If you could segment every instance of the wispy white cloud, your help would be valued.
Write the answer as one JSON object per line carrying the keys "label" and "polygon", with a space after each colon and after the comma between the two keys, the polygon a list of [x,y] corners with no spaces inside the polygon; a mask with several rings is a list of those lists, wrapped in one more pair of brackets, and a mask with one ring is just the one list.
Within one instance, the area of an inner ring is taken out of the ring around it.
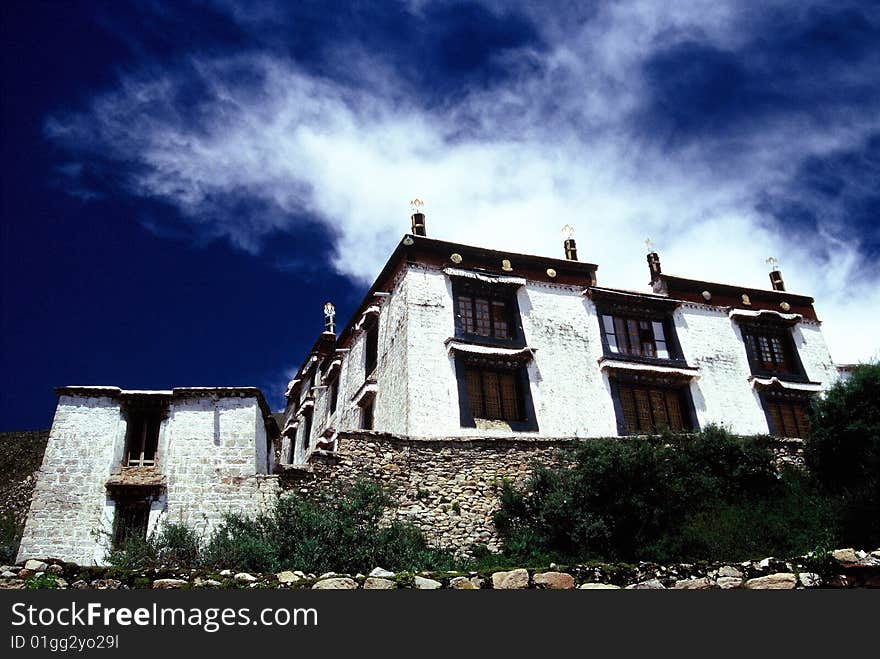
{"label": "wispy white cloud", "polygon": [[[429,236],[495,248],[561,256],[561,225],[575,224],[582,258],[600,263],[600,281],[611,286],[646,288],[643,240],[650,235],[658,246],[666,270],[687,276],[766,286],[766,256],[779,256],[790,290],[814,294],[835,359],[845,361],[874,356],[878,346],[863,328],[880,325],[880,275],[861,272],[857,238],[841,232],[835,206],[822,207],[828,225],[794,239],[771,217],[757,210],[760,196],[783,189],[805,159],[857,146],[879,125],[876,109],[855,109],[822,127],[803,115],[769,119],[765,128],[732,137],[727,135],[672,149],[633,130],[632,122],[647,93],[641,67],[654,52],[689,35],[722,48],[735,48],[745,40],[749,19],[734,3],[710,2],[663,8],[659,2],[611,3],[584,19],[547,11],[535,2],[529,10],[548,48],[508,52],[502,57],[528,57],[539,66],[487,89],[470,89],[454,100],[430,106],[385,61],[350,45],[344,53],[357,85],[317,76],[277,56],[251,54],[221,59],[193,58],[183,72],[125,74],[116,89],[96,97],[87,110],[52,117],[45,133],[81,161],[91,154],[136,165],[125,178],[129,193],[173,203],[193,226],[254,253],[275,231],[296,232],[307,222],[321,222],[334,236],[333,266],[340,272],[362,282],[371,280],[408,224],[408,200],[417,195],[427,200]],[[182,107],[178,95],[196,78],[206,101]],[[234,201],[249,200],[240,210]]]}

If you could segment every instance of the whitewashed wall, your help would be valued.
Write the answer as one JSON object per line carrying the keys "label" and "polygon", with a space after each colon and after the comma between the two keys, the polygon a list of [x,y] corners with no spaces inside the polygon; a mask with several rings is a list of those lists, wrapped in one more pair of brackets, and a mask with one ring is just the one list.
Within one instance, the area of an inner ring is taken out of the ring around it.
{"label": "whitewashed wall", "polygon": [[[511,434],[506,430],[487,430],[461,427],[454,360],[444,342],[455,333],[451,279],[436,267],[410,263],[381,307],[375,429],[416,437],[494,436]],[[617,435],[617,425],[607,375],[600,371],[598,361],[603,356],[597,312],[592,301],[582,295],[583,287],[530,281],[517,292],[526,344],[536,352],[528,367],[531,391],[539,429],[529,434],[539,437],[592,437]],[[672,315],[685,359],[701,373],[690,386],[700,427],[715,423],[741,434],[767,433],[767,422],[757,394],[749,382],[750,371],[739,325],[728,317],[728,309],[685,302]],[[793,328],[794,342],[809,378],[829,388],[839,376],[822,336],[819,322],[804,320]],[[358,335],[343,360],[340,399],[339,431],[359,428],[360,413],[348,400],[363,383],[364,335]],[[316,423],[313,431],[318,434],[326,424]]]}
{"label": "whitewashed wall", "polygon": [[[157,456],[157,471],[167,478],[167,493],[151,505],[150,529],[162,518],[188,523],[208,535],[226,512],[254,513],[277,495],[276,477],[266,475],[266,432],[260,405],[255,397],[213,397],[209,395],[171,399],[168,416],[161,425]],[[116,505],[105,489],[111,474],[120,471],[125,447],[126,425],[118,396],[62,395],[59,400],[19,550],[19,561],[31,557],[55,557],[85,565],[102,563],[109,545]]]}

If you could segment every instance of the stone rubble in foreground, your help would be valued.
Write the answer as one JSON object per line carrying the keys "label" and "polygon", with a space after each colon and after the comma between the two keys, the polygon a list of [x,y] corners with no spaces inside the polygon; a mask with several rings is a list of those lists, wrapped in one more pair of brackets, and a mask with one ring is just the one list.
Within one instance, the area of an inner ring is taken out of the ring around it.
{"label": "stone rubble in foreground", "polygon": [[547,569],[516,569],[475,572],[444,572],[396,573],[377,566],[367,576],[327,573],[319,575],[287,570],[276,573],[233,572],[229,569],[217,570],[172,568],[133,570],[103,567],[85,567],[51,558],[43,560],[31,559],[20,564],[0,566],[0,589],[40,588],[97,590],[120,589],[266,588],[273,589],[411,589],[588,590],[615,589],[638,590],[698,590],[723,589],[781,590],[827,588],[880,588],[880,548],[870,552],[847,548],[831,551],[824,560],[822,574],[815,572],[817,563],[806,556],[788,561],[772,557],[739,563],[683,564],[660,565],[651,563],[560,566],[552,565]]}

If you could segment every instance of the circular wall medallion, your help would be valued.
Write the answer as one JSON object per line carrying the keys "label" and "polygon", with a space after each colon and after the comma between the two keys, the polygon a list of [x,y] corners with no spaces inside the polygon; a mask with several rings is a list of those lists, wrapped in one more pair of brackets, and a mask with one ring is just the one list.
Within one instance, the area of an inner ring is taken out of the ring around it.
{"label": "circular wall medallion", "polygon": [[742,297],[742,304],[747,305],[751,305],[751,302],[749,297],[747,294],[743,294]]}
{"label": "circular wall medallion", "polygon": [[556,278],[557,274],[556,270],[552,268],[548,268],[546,271],[548,276],[552,278]]}
{"label": "circular wall medallion", "polygon": [[410,236],[406,236],[403,240],[403,244],[407,246],[410,246],[414,244],[413,240]]}
{"label": "circular wall medallion", "polygon": [[463,260],[461,255],[457,253],[453,253],[450,258],[453,263],[460,264]]}
{"label": "circular wall medallion", "polygon": [[780,303],[780,308],[781,306],[782,310],[788,312],[791,308],[790,304],[788,302],[784,301]]}
{"label": "circular wall medallion", "polygon": [[702,297],[707,301],[711,300],[712,296],[710,292],[708,290],[704,290],[702,293]]}
{"label": "circular wall medallion", "polygon": [[505,271],[512,271],[512,269],[511,262],[507,259],[503,259],[502,262],[502,270]]}

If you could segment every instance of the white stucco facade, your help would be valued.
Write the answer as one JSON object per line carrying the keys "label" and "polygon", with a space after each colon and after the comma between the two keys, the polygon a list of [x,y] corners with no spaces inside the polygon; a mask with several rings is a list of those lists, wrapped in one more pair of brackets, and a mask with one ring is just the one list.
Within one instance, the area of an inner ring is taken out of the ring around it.
{"label": "white stucco facade", "polygon": [[[266,434],[265,403],[257,390],[229,388],[139,392],[126,392],[113,387],[89,388],[67,387],[61,392],[20,546],[19,560],[35,557],[54,557],[86,565],[103,563],[110,546],[119,501],[131,498],[147,502],[149,509],[148,529],[153,530],[161,518],[186,523],[207,536],[227,512],[256,513],[275,493],[273,452]],[[133,469],[125,466],[127,423],[124,408],[127,399],[162,398],[166,411],[159,430],[155,466]]]}
{"label": "white stucco facade", "polygon": [[[620,433],[609,377],[614,363],[603,347],[598,308],[583,286],[527,280],[515,292],[525,344],[532,356],[525,365],[537,428],[524,431],[503,427],[462,425],[460,418],[460,392],[454,355],[447,343],[456,336],[453,278],[439,265],[406,263],[381,296],[369,302],[372,309],[378,307],[379,338],[377,367],[367,388],[375,392],[375,429],[410,437],[431,439],[466,436],[508,436],[519,433],[541,438],[614,436]],[[676,306],[670,315],[685,364],[678,370],[685,375],[698,428],[716,423],[738,434],[768,434],[769,426],[757,384],[751,370],[738,318],[731,315],[729,306],[670,300]],[[362,418],[355,397],[364,390],[366,379],[364,370],[365,332],[355,332],[346,348],[332,358],[340,361],[338,410],[331,415],[328,410],[329,388],[313,389],[315,413],[310,448],[321,434],[359,429]],[[820,321],[798,316],[790,329],[794,345],[811,390],[826,390],[840,377],[822,336]],[[295,462],[305,462],[308,452],[295,452]],[[288,416],[295,417],[293,405],[288,405]]]}

